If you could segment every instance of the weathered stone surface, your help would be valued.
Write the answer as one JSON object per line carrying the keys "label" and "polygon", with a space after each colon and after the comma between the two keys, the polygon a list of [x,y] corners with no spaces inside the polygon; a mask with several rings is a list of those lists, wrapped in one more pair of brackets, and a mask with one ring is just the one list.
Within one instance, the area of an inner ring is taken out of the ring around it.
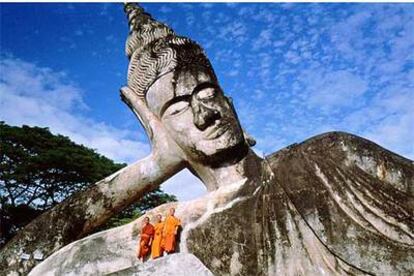
{"label": "weathered stone surface", "polygon": [[173,275],[186,275],[209,276],[213,276],[213,274],[203,265],[201,261],[197,259],[194,255],[186,253],[179,253],[175,254],[169,255],[159,259],[149,261],[139,265],[133,267],[109,274],[107,275],[116,276],[128,275],[145,276],[149,276],[158,275],[162,276]]}
{"label": "weathered stone surface", "polygon": [[[118,271],[127,268],[132,267],[138,263],[136,256],[137,236],[139,231],[137,223],[131,223],[125,226],[119,227],[98,233],[74,242],[66,246],[53,254],[30,272],[30,275],[65,275],[69,273],[74,272],[79,275],[87,274],[89,275],[104,274]],[[174,206],[175,202],[156,209],[162,211],[168,206]]]}
{"label": "weathered stone surface", "polygon": [[[177,208],[176,214],[184,222],[179,251],[192,253],[215,275],[360,275],[368,274],[383,275],[410,275],[414,272],[413,199],[410,187],[414,186],[414,169],[413,162],[383,149],[374,143],[353,135],[335,132],[314,137],[301,144],[290,146],[268,157],[262,163],[260,182],[253,182],[247,179],[220,188],[199,199],[188,202],[168,204],[150,211],[148,215],[153,218],[158,213],[165,213],[171,205]],[[71,269],[78,267],[103,267],[109,259],[121,269],[134,263],[138,231],[142,222],[141,218],[131,224],[97,234],[67,246],[50,257],[35,269],[42,267],[43,272],[53,267]],[[84,248],[100,248],[94,254],[84,254]],[[395,174],[399,177],[386,178],[390,174]]]}
{"label": "weathered stone surface", "polygon": [[[214,274],[251,275],[335,275],[360,274],[391,275],[411,275],[414,271],[414,242],[413,199],[410,187],[414,186],[414,167],[411,161],[391,153],[364,139],[344,133],[327,133],[313,138],[301,144],[287,148],[267,158],[267,167],[274,175],[268,173],[261,185],[254,183],[246,183],[237,196],[238,201],[232,207],[212,215],[199,226],[190,231],[187,242],[189,250],[204,262]],[[375,164],[384,172],[378,175],[371,164]],[[397,173],[398,178],[383,178],[390,173]],[[369,164],[354,162],[354,160],[370,160]]]}
{"label": "weathered stone surface", "polygon": [[[186,253],[179,253],[171,255],[155,260],[149,260],[143,263],[139,261],[135,258],[135,252],[134,247],[137,245],[119,237],[108,235],[98,235],[98,237],[91,236],[86,241],[82,241],[75,242],[73,247],[67,248],[70,252],[63,249],[58,253],[53,255],[46,261],[32,270],[29,275],[49,276],[50,275],[65,275],[69,276],[82,275],[138,275],[142,276],[149,275],[193,275],[208,276],[213,275],[194,255]],[[120,246],[109,246],[113,242],[127,242],[118,245]],[[119,235],[123,235],[127,229],[121,229],[121,231],[114,231]]]}

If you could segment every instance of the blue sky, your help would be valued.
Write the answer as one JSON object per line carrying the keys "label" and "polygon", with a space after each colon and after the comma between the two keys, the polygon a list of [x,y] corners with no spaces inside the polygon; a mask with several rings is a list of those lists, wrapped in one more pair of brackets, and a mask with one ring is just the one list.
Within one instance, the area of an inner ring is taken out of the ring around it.
{"label": "blue sky", "polygon": [[[156,18],[173,28],[177,33],[191,38],[203,46],[214,67],[224,91],[233,98],[243,126],[257,141],[256,152],[269,154],[288,145],[326,131],[343,130],[368,138],[386,148],[410,159],[414,158],[414,4],[296,4],[264,3],[222,4],[144,3],[143,7]],[[54,132],[66,135],[76,142],[84,144],[117,161],[130,163],[147,155],[151,151],[145,134],[130,110],[119,100],[119,88],[126,83],[127,59],[123,52],[128,29],[121,4],[50,4],[0,4],[1,27],[0,40],[0,119],[11,125],[25,124],[48,127]],[[185,171],[162,186],[166,191],[174,193],[182,200],[191,199],[205,192],[198,180]]]}

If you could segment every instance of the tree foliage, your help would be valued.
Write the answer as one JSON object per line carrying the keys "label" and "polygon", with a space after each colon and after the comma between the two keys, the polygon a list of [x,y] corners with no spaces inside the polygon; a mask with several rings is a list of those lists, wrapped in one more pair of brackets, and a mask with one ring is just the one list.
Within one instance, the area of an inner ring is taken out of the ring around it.
{"label": "tree foliage", "polygon": [[[53,134],[46,128],[24,126],[20,127],[10,126],[0,121],[0,212],[1,228],[0,245],[11,238],[17,231],[37,216],[65,199],[74,193],[85,189],[90,185],[104,178],[125,166],[127,164],[118,164],[109,159],[82,145],[78,145],[65,136]],[[105,225],[105,229],[130,221],[144,211],[166,202],[177,200],[174,196],[166,194],[158,189],[146,195],[146,196],[138,202],[124,211]]]}
{"label": "tree foliage", "polygon": [[104,225],[97,230],[95,232],[119,226],[128,223],[141,216],[146,211],[151,209],[155,207],[168,202],[177,201],[177,198],[173,195],[165,193],[160,189],[159,188],[147,194],[140,200],[136,203],[130,206],[117,216],[112,218]]}
{"label": "tree foliage", "polygon": [[105,157],[96,153],[91,149],[76,144],[63,135],[53,135],[47,128],[31,127],[26,126],[20,127],[14,127],[1,123],[0,130],[1,151],[0,158],[0,171],[2,202],[6,202],[14,206],[23,204],[38,210],[45,210],[49,208],[75,192],[84,189],[89,185],[122,168],[125,164],[117,164]]}

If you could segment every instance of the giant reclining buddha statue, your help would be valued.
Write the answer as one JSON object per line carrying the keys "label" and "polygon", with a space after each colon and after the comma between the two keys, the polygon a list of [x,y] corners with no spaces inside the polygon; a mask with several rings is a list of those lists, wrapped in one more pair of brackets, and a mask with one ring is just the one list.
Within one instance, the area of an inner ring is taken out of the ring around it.
{"label": "giant reclining buddha statue", "polygon": [[[155,20],[136,4],[125,4],[130,30],[126,45],[126,53],[129,59],[128,82],[121,90],[122,99],[136,115],[150,138],[152,149],[151,155],[99,182],[88,190],[70,198],[31,223],[2,249],[1,264],[4,271],[35,275],[87,274],[91,273],[103,274],[140,266],[135,259],[135,248],[142,217],[125,226],[86,236],[112,216],[186,167],[203,182],[209,192],[205,196],[189,202],[170,203],[151,210],[146,215],[152,217],[172,206],[176,208],[176,215],[182,219],[183,227],[180,237],[180,252],[191,254],[215,275],[412,275],[414,271],[414,222],[413,215],[414,167],[412,162],[358,136],[340,132],[325,133],[281,150],[264,158],[259,158],[251,148],[255,141],[242,129],[231,100],[221,89],[216,74],[202,48],[195,42],[179,35],[166,25]],[[42,254],[45,260],[33,257],[36,250]],[[22,252],[31,256],[27,261],[19,257]]]}

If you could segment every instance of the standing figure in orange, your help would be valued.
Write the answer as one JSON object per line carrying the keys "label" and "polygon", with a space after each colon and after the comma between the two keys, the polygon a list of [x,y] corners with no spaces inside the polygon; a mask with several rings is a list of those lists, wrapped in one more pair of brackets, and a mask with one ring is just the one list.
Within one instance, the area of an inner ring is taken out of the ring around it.
{"label": "standing figure in orange", "polygon": [[152,258],[155,259],[159,257],[163,256],[162,240],[164,224],[162,221],[162,217],[159,213],[156,218],[157,218],[157,223],[154,224],[154,230],[155,230],[153,242],[152,241],[151,254]]}
{"label": "standing figure in orange", "polygon": [[143,227],[141,231],[139,245],[137,249],[137,258],[143,261],[144,262],[145,261],[145,257],[149,254],[151,246],[152,241],[154,237],[154,227],[149,222],[149,217],[145,217]]}
{"label": "standing figure in orange", "polygon": [[164,234],[163,243],[163,249],[169,254],[170,254],[176,251],[176,240],[179,226],[181,225],[181,221],[177,218],[174,216],[175,210],[174,208],[171,208],[168,215],[165,220],[164,223],[163,236]]}

